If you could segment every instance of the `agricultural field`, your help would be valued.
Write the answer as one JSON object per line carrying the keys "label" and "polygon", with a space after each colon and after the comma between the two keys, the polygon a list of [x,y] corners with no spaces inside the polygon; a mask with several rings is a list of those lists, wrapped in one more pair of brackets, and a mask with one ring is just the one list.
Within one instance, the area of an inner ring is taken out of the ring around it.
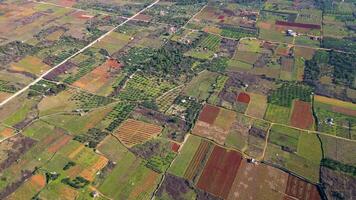
{"label": "agricultural field", "polygon": [[33,199],[76,200],[119,200],[123,199],[142,200],[150,199],[165,200],[301,200],[352,199],[356,185],[356,61],[355,22],[356,2],[349,0],[240,0],[236,1],[208,0],[51,0],[31,1],[3,0],[0,4],[0,199],[21,200]]}
{"label": "agricultural field", "polygon": [[213,140],[220,144],[224,144],[229,131],[233,123],[236,113],[232,111],[207,104],[206,104],[199,115],[198,120],[195,125],[192,131],[193,134],[208,138]]}
{"label": "agricultural field", "polygon": [[134,120],[128,119],[127,121],[123,122],[114,134],[114,136],[118,138],[125,146],[130,147],[137,144],[143,143],[143,142],[153,138],[159,134],[162,130],[162,128],[158,126]]}
{"label": "agricultural field", "polygon": [[322,145],[317,134],[290,128],[286,126],[277,125],[273,125],[269,133],[268,143],[264,159],[268,162],[271,162],[275,164],[283,167],[293,172],[306,178],[306,179],[315,183],[319,181],[319,173],[320,163],[322,156]]}
{"label": "agricultural field", "polygon": [[318,130],[329,134],[354,140],[356,137],[356,124],[355,126],[356,120],[356,109],[355,104],[335,99],[325,97],[321,96],[314,96],[314,110],[316,114],[318,121]]}

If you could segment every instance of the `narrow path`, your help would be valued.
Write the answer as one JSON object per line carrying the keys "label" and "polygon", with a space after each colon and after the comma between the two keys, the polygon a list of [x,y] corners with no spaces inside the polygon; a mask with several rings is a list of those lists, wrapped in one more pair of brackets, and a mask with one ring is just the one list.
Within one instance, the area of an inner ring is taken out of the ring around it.
{"label": "narrow path", "polygon": [[4,106],[7,103],[18,96],[24,92],[28,89],[33,85],[37,83],[41,80],[47,75],[53,71],[72,58],[83,52],[113,32],[120,27],[124,25],[128,22],[132,20],[137,16],[143,12],[150,8],[159,2],[161,0],[156,0],[156,1],[146,7],[134,15],[127,19],[123,22],[110,30],[106,33],[101,36],[86,46],[70,56],[57,65],[52,68],[46,72],[44,73],[32,82],[6,99],[4,100],[0,103],[0,107]]}

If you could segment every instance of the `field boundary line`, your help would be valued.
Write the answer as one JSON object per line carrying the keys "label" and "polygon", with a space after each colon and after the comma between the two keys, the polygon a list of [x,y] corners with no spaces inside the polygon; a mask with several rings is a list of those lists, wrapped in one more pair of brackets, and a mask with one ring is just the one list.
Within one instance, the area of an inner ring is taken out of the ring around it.
{"label": "field boundary line", "polygon": [[332,137],[343,140],[346,140],[352,142],[356,142],[356,140],[354,140],[337,136],[322,132],[311,130],[303,129],[296,127],[284,124],[279,123],[275,123],[264,119],[263,118],[259,118],[251,116],[251,115],[239,113],[245,116],[250,118],[255,119],[261,120],[272,124],[274,125],[278,125],[290,128],[296,129],[300,131],[302,131],[313,134],[318,134],[327,136]]}
{"label": "field boundary line", "polygon": [[86,46],[70,56],[49,70],[41,75],[36,79],[32,82],[6,99],[4,100],[0,103],[0,107],[1,107],[24,92],[28,89],[33,85],[37,83],[41,80],[47,75],[65,63],[72,58],[78,55],[98,42],[113,32],[120,27],[124,25],[128,22],[130,21],[143,12],[152,7],[160,1],[161,0],[156,0],[156,1],[152,3],[143,9],[138,12],[134,15],[127,19],[126,20],[110,30]]}

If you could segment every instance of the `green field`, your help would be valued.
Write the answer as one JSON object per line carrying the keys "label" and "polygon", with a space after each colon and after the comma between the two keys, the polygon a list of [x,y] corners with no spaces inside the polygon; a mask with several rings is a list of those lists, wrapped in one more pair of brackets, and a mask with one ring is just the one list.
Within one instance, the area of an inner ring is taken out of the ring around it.
{"label": "green field", "polygon": [[166,92],[175,87],[175,85],[174,84],[167,81],[162,81],[160,78],[152,76],[148,76],[143,74],[136,74],[126,82],[125,86],[118,96],[121,100],[127,100],[131,101],[144,100],[148,100],[156,98]]}
{"label": "green field", "polygon": [[289,118],[291,111],[291,109],[287,107],[275,105],[273,104],[268,104],[266,112],[264,118],[265,119],[272,122],[284,124],[289,124]]}
{"label": "green field", "polygon": [[206,71],[204,71],[200,73],[199,72],[198,76],[194,77],[191,81],[186,87],[183,91],[186,95],[194,97],[200,100],[206,100],[209,96],[209,92],[213,90],[213,86],[212,86],[215,82],[218,75],[217,73]]}
{"label": "green field", "polygon": [[273,125],[270,131],[269,138],[269,142],[273,143],[274,144],[288,148],[291,151],[296,152],[298,148],[298,142],[300,134],[301,134],[299,130],[294,129],[287,127],[279,125]]}
{"label": "green field", "polygon": [[215,51],[219,50],[221,39],[220,37],[215,35],[209,34],[208,36],[203,39],[199,45],[200,47],[209,49],[210,50],[215,52]]}
{"label": "green field", "polygon": [[189,135],[189,137],[184,146],[181,150],[176,158],[173,162],[171,166],[167,171],[177,176],[183,177],[184,174],[190,162],[199,146],[201,139],[198,137],[193,135]]}
{"label": "green field", "polygon": [[150,197],[158,182],[158,175],[152,179],[148,179],[151,181],[146,184],[149,175],[154,172],[144,166],[142,160],[136,157],[131,153],[126,153],[122,158],[120,162],[118,162],[116,166],[110,174],[106,177],[104,181],[99,187],[100,192],[114,199],[146,199]]}

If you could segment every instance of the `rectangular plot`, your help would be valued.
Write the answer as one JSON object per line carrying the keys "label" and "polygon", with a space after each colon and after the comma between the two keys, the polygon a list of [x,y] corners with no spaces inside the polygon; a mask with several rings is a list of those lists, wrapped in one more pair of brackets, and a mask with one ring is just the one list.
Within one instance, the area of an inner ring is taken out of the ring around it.
{"label": "rectangular plot", "polygon": [[197,187],[210,193],[225,199],[227,198],[239,167],[242,159],[242,157],[238,152],[234,151],[230,151],[223,148],[219,146],[215,146],[212,153],[210,157],[197,184]]}
{"label": "rectangular plot", "polygon": [[200,144],[186,171],[185,172],[184,177],[189,180],[193,180],[195,177],[200,166],[204,165],[203,160],[206,158],[210,148],[210,143],[204,140],[200,143]]}

